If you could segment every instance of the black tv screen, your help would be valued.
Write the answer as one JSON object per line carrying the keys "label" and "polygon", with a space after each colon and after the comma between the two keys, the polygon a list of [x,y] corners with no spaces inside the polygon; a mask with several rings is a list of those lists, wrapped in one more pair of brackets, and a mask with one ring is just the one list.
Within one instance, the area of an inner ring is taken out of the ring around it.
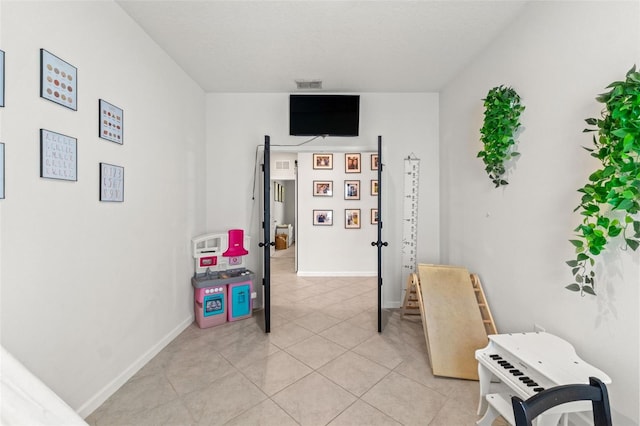
{"label": "black tv screen", "polygon": [[359,95],[290,95],[290,135],[301,136],[317,136],[321,135],[332,136],[359,136]]}

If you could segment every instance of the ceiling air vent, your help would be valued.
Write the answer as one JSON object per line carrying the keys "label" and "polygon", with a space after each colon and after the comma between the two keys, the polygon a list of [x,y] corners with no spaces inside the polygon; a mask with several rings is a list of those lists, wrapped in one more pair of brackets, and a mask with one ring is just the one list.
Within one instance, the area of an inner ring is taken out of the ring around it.
{"label": "ceiling air vent", "polygon": [[320,80],[298,80],[294,81],[296,82],[297,89],[303,90],[314,89],[322,89],[322,81]]}
{"label": "ceiling air vent", "polygon": [[281,160],[283,161],[278,160],[275,162],[275,166],[276,170],[290,170],[290,161]]}

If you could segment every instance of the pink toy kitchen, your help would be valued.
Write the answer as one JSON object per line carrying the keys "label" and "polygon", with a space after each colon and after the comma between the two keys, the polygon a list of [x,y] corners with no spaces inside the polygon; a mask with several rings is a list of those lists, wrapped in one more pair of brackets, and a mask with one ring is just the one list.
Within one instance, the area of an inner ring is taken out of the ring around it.
{"label": "pink toy kitchen", "polygon": [[191,280],[194,291],[194,308],[196,322],[201,329],[220,325],[230,321],[242,320],[252,316],[255,274],[246,267],[250,238],[244,235],[243,229],[232,229],[225,233],[212,233],[199,236],[192,239],[192,252],[194,259],[195,272]]}

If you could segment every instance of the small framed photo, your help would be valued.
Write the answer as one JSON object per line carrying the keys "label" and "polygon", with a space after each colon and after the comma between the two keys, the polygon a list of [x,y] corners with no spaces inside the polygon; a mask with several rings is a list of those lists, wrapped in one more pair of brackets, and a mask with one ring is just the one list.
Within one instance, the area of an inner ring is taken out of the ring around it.
{"label": "small framed photo", "polygon": [[54,55],[44,49],[40,49],[41,56],[40,89],[40,96],[43,98],[59,104],[75,111],[77,110],[77,68]]}
{"label": "small framed photo", "polygon": [[5,105],[5,52],[1,50],[0,51],[0,107],[4,107]]}
{"label": "small framed photo", "polygon": [[345,173],[361,173],[361,153],[346,153],[345,156]]}
{"label": "small framed photo", "polygon": [[376,208],[372,208],[371,211],[371,224],[373,225],[377,225],[378,223],[378,209]]}
{"label": "small framed photo", "polygon": [[43,129],[40,129],[40,177],[54,179],[72,181],[77,181],[77,139],[69,136]]}
{"label": "small framed photo", "polygon": [[360,200],[360,180],[344,180],[344,200]]}
{"label": "small framed photo", "polygon": [[333,169],[333,154],[317,153],[313,155],[313,169],[325,169],[329,170]]}
{"label": "small framed photo", "polygon": [[106,163],[100,163],[100,201],[107,202],[124,202],[124,167],[119,166]]}
{"label": "small framed photo", "polygon": [[120,144],[123,144],[123,110],[102,99],[99,99],[99,137],[106,140]]}
{"label": "small framed photo", "polygon": [[281,183],[277,182],[274,182],[274,191],[273,189],[274,197],[274,201],[279,202],[284,202],[284,187]]}
{"label": "small framed photo", "polygon": [[5,147],[4,143],[0,143],[0,199],[4,199],[5,197]]}
{"label": "small framed photo", "polygon": [[378,154],[371,154],[370,159],[371,157],[371,164],[370,169],[373,170],[378,170]]}
{"label": "small framed photo", "polygon": [[350,229],[359,229],[361,226],[361,218],[360,209],[345,209],[345,228]]}
{"label": "small framed photo", "polygon": [[371,192],[370,192],[372,196],[378,196],[379,188],[377,179],[373,179],[372,181],[371,179]]}
{"label": "small framed photo", "polygon": [[320,226],[333,226],[333,210],[313,210],[313,225]]}
{"label": "small framed photo", "polygon": [[313,181],[313,196],[326,197],[333,197],[333,181]]}

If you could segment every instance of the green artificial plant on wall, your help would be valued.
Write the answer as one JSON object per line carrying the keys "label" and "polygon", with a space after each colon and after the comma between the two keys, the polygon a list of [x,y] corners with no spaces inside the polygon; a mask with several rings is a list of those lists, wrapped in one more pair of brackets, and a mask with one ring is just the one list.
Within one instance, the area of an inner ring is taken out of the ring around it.
{"label": "green artificial plant on wall", "polygon": [[512,158],[521,154],[514,150],[515,141],[514,136],[520,125],[520,115],[525,108],[520,102],[520,97],[513,88],[501,86],[492,88],[488,93],[487,97],[483,99],[485,108],[484,123],[480,131],[482,135],[481,140],[484,147],[476,156],[483,159],[486,171],[496,188],[508,184],[506,177],[506,163]]}
{"label": "green artificial plant on wall", "polygon": [[640,245],[640,222],[638,215],[640,208],[640,75],[635,66],[626,74],[626,80],[613,82],[607,88],[612,90],[598,96],[596,100],[605,105],[601,118],[589,118],[585,120],[592,128],[585,129],[584,132],[598,132],[593,138],[594,148],[583,148],[601,162],[601,166],[590,175],[586,184],[577,191],[583,194],[579,206],[575,209],[584,217],[581,224],[576,228],[577,238],[569,241],[575,246],[576,258],[565,262],[571,267],[575,282],[565,287],[569,290],[595,295],[596,275],[594,271],[595,257],[604,251],[609,242],[615,238],[620,238],[624,250],[630,248],[635,251]]}

